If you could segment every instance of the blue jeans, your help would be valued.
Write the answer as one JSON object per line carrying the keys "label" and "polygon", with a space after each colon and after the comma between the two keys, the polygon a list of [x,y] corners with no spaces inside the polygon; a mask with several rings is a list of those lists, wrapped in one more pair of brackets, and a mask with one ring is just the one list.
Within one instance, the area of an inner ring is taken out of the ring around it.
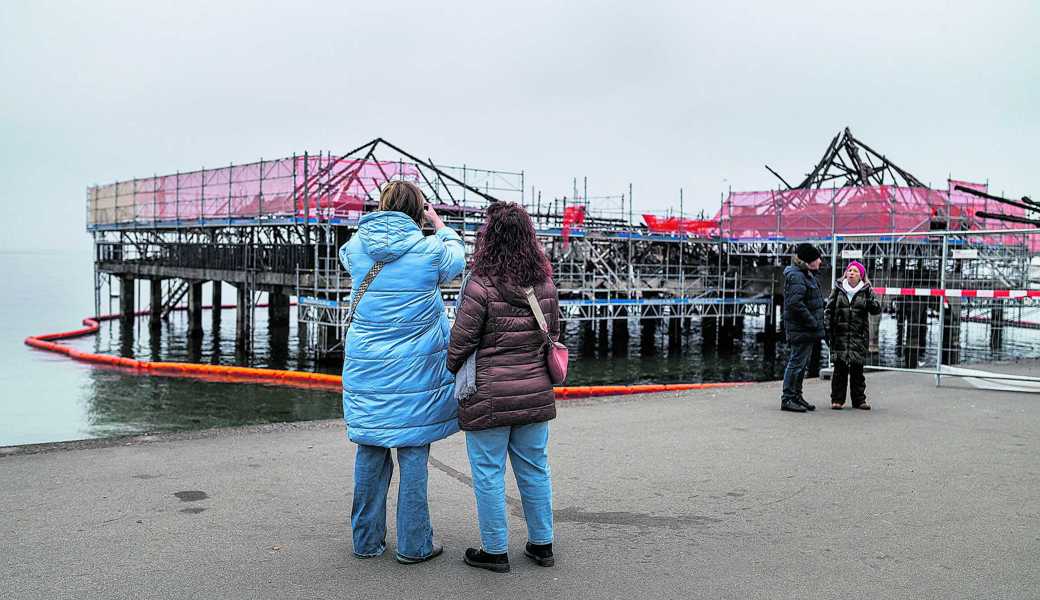
{"label": "blue jeans", "polygon": [[[391,449],[358,444],[354,468],[354,488],[351,519],[354,554],[359,557],[372,557],[380,555],[385,551],[386,521],[386,503],[393,470]],[[408,558],[419,559],[429,556],[433,549],[433,533],[429,514],[427,490],[428,482],[428,461],[430,445],[418,447],[402,447],[396,449],[400,475],[397,509],[397,554]]]}
{"label": "blue jeans", "polygon": [[486,552],[498,554],[507,552],[508,540],[504,478],[507,451],[520,494],[528,531],[528,541],[534,544],[547,544],[553,541],[552,491],[547,452],[548,422],[516,426],[506,426],[477,431],[466,431],[467,449],[472,473],[482,546]]}
{"label": "blue jeans", "polygon": [[794,402],[803,397],[803,382],[815,342],[806,342],[790,344],[790,351],[783,381],[782,402]]}

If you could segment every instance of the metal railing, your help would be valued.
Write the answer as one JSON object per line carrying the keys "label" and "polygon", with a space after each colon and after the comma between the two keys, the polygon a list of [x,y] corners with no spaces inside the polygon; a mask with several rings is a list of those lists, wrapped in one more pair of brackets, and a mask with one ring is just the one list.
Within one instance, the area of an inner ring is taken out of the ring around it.
{"label": "metal railing", "polygon": [[[889,234],[852,234],[831,236],[830,253],[831,272],[840,277],[847,263],[853,259],[865,264],[870,281],[882,303],[882,314],[871,321],[869,366],[876,369],[910,371],[934,375],[938,386],[943,376],[973,376],[956,365],[995,365],[1021,359],[1040,358],[1040,287],[1034,275],[1040,267],[1040,255],[1033,250],[1040,241],[1040,229],[1008,229],[989,231],[938,231]],[[994,373],[987,378],[1040,382],[1040,376]]]}

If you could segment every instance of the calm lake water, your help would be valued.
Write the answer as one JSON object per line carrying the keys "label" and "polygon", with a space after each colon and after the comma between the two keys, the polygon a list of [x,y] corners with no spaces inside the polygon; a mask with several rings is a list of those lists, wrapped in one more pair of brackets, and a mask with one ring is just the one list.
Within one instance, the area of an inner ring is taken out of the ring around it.
{"label": "calm lake water", "polygon": [[[5,360],[0,364],[0,446],[112,436],[154,431],[172,431],[275,422],[336,418],[342,415],[341,398],[337,392],[257,384],[205,382],[167,377],[144,377],[81,363],[22,344],[28,335],[79,328],[81,319],[93,312],[92,264],[89,246],[82,252],[0,253],[0,268],[15,285],[0,296],[0,345]],[[640,357],[638,328],[632,323],[629,357],[579,356],[577,326],[572,324],[567,341],[574,357],[569,382],[574,385],[771,380],[781,378],[786,349],[781,343],[769,354],[755,336],[762,324],[749,318],[742,338],[729,351],[703,351],[698,321],[694,321],[681,355],[668,356],[664,327],[659,328],[657,357]],[[145,319],[138,319],[131,331],[121,331],[117,322],[103,323],[98,335],[65,342],[80,349],[152,360],[183,361],[339,372],[339,365],[315,366],[303,356],[294,324],[285,339],[272,339],[263,309],[257,309],[256,353],[250,357],[236,355],[234,344],[234,311],[225,311],[218,330],[213,328],[208,311],[204,319],[205,334],[200,344],[188,345],[184,313],[175,313],[157,335],[150,333]],[[1009,334],[1004,350],[1025,356],[1037,356],[1037,332]],[[895,335],[893,319],[882,325],[882,346]],[[137,299],[146,302],[147,288],[142,286]],[[225,301],[234,298],[229,287],[224,293]]]}

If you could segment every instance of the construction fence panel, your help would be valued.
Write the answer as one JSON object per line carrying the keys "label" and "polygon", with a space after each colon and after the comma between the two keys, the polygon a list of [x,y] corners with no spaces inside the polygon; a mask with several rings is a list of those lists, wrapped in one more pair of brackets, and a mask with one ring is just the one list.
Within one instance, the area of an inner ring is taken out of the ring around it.
{"label": "construction fence panel", "polygon": [[[990,370],[1000,379],[1001,366],[1019,361],[1040,359],[1040,254],[1034,250],[1040,243],[1040,230],[999,230],[985,231],[838,235],[831,238],[831,264],[836,280],[841,277],[851,260],[864,264],[870,282],[882,306],[882,314],[872,318],[867,365],[882,369],[908,369],[930,374],[971,376],[971,371]],[[1040,373],[1023,377],[1040,382]],[[1008,379],[1021,379],[1023,375],[1007,374]]]}

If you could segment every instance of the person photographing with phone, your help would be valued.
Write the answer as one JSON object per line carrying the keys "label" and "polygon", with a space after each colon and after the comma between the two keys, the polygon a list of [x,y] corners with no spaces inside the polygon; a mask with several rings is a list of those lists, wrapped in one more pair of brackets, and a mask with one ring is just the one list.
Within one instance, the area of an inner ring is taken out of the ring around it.
{"label": "person photographing with phone", "polygon": [[[446,226],[414,183],[394,180],[382,187],[378,209],[361,217],[356,234],[339,250],[340,260],[351,276],[352,290],[344,343],[343,407],[350,440],[357,444],[351,517],[354,555],[359,559],[380,556],[386,549],[386,504],[393,468],[391,449],[396,449],[400,478],[397,507],[397,540],[395,558],[404,565],[422,562],[438,556],[444,549],[434,543],[427,493],[430,444],[459,431],[453,376],[445,366],[450,328],[439,286],[456,278],[465,266],[463,242],[457,233]],[[426,223],[436,232],[426,237],[420,228]]]}

